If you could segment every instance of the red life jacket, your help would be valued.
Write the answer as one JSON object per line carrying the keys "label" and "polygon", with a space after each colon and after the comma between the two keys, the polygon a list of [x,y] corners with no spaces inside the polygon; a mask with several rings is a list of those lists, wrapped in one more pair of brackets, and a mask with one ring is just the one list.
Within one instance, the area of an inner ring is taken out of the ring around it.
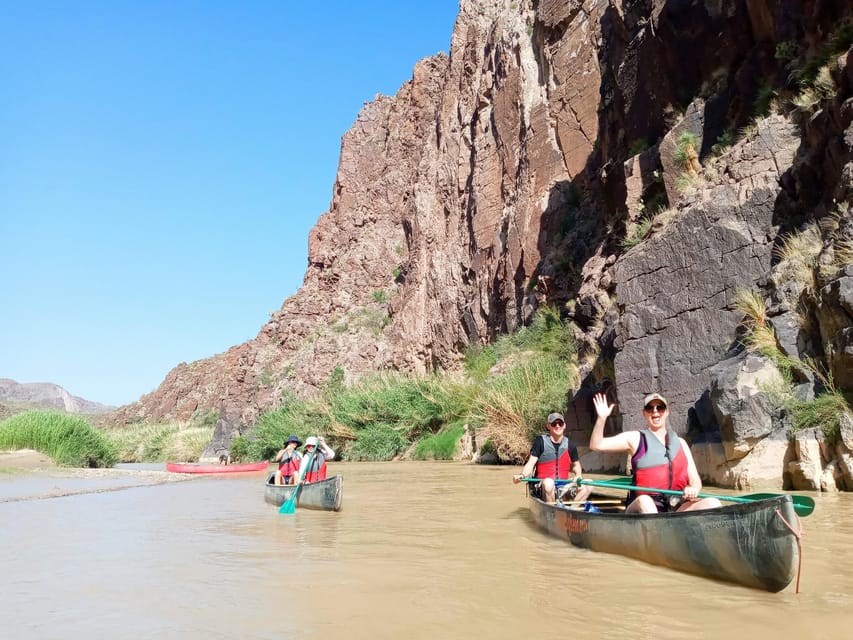
{"label": "red life jacket", "polygon": [[310,483],[326,479],[327,472],[326,457],[321,451],[316,451],[310,461],[310,465],[307,469],[304,479],[305,482]]}
{"label": "red life jacket", "polygon": [[557,451],[555,452],[554,444],[548,435],[544,434],[540,436],[543,440],[543,450],[542,455],[538,458],[535,471],[536,477],[541,478],[568,479],[572,464],[572,461],[569,454],[569,439],[564,437],[560,443]]}
{"label": "red life jacket", "polygon": [[[681,490],[689,484],[687,458],[681,446],[681,440],[673,430],[667,428],[666,437],[666,447],[649,429],[642,429],[640,433],[640,443],[637,451],[631,459],[633,477],[632,484],[647,487],[676,490]],[[652,492],[636,490],[633,494],[644,494],[657,495]]]}
{"label": "red life jacket", "polygon": [[294,476],[298,473],[300,466],[300,461],[301,457],[298,451],[293,451],[290,456],[282,459],[279,465],[279,469],[284,477]]}

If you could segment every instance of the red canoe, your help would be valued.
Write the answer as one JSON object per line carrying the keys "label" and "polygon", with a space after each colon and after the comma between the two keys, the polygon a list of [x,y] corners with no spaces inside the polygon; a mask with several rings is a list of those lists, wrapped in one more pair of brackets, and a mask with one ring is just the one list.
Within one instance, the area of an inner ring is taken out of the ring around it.
{"label": "red canoe", "polygon": [[265,461],[251,463],[235,464],[223,465],[225,464],[209,464],[166,462],[166,471],[180,473],[205,474],[218,474],[244,472],[251,472],[266,471],[269,463]]}

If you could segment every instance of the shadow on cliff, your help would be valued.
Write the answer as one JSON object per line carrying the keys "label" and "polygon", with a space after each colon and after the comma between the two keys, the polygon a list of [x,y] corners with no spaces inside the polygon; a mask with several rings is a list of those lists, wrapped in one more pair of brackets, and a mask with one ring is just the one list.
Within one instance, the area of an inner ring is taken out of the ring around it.
{"label": "shadow on cliff", "polygon": [[[655,185],[663,168],[657,150],[662,141],[691,105],[699,105],[700,160],[769,111],[774,88],[784,89],[791,84],[790,61],[779,55],[777,41],[801,41],[807,32],[818,33],[831,29],[840,12],[812,2],[797,3],[784,11],[751,11],[746,2],[722,6],[670,0],[657,7],[652,0],[605,8],[600,21],[602,40],[597,52],[601,77],[597,135],[584,169],[570,180],[554,184],[540,221],[539,260],[531,280],[532,290],[519,293],[520,304],[528,294],[559,306],[584,334],[579,343],[579,360],[592,355],[598,364],[586,373],[578,389],[566,402],[570,430],[583,442],[596,416],[590,399],[598,390],[605,390],[614,403],[618,396],[612,364],[617,350],[615,339],[619,312],[614,283],[605,273],[625,250],[620,239],[626,236],[630,216],[625,162],[640,151],[650,149],[653,161],[642,166],[641,184]],[[822,123],[803,123],[803,144],[794,167],[783,176],[783,190],[777,201],[774,220],[782,232],[794,230],[816,212],[825,211],[831,195],[838,196],[838,176],[849,159],[846,145],[836,144],[849,120],[839,112],[840,99],[835,109],[821,118]],[[536,23],[534,36],[545,46],[557,46],[566,29],[550,30]],[[694,414],[710,410],[707,391],[691,410]],[[643,192],[644,200],[659,199],[662,207],[671,204],[658,192]],[[614,416],[608,430],[621,431],[620,417]]]}

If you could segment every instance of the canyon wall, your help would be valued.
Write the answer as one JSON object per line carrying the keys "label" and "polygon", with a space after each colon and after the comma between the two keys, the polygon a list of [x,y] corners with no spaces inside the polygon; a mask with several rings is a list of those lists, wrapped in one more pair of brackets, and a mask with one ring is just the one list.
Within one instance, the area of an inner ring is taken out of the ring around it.
{"label": "canyon wall", "polygon": [[[787,236],[822,223],[824,245],[814,258],[828,265],[851,233],[853,112],[850,50],[824,55],[853,14],[848,3],[756,0],[749,2],[662,0],[462,0],[448,53],[424,59],[394,97],[382,96],[365,105],[343,140],[332,202],[310,233],[308,263],[302,288],[285,302],[253,340],[205,360],[177,365],[156,390],[111,416],[117,422],[191,419],[215,410],[221,414],[220,446],[287,395],[310,396],[340,370],[347,381],[381,369],[426,372],[456,368],[467,345],[485,343],[524,324],[545,303],[558,305],[575,324],[584,381],[566,407],[573,438],[583,445],[590,426],[591,391],[604,388],[620,406],[612,428],[636,428],[641,425],[640,398],[656,390],[671,400],[673,427],[696,443],[704,476],[731,484],[789,475],[790,444],[782,424],[759,428],[726,410],[724,380],[742,391],[738,407],[761,392],[743,382],[745,355],[738,338],[744,317],[734,306],[739,291],[757,291],[771,302],[771,313],[792,357],[821,357],[846,389],[852,389],[853,339],[850,271],[825,269],[814,291],[791,291],[778,272],[778,249]],[[802,103],[803,83],[796,75],[823,54],[828,79],[811,105]],[[592,456],[584,466],[605,469],[615,463]],[[682,159],[684,134],[690,134],[692,158]],[[652,223],[637,242],[628,242],[648,220]]]}

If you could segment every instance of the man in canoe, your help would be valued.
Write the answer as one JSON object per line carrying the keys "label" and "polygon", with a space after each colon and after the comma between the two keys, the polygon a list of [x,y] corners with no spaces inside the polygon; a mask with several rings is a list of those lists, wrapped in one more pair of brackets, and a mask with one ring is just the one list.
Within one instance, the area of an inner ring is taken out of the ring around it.
{"label": "man in canoe", "polygon": [[648,394],[643,401],[643,412],[646,422],[646,429],[623,432],[609,437],[603,437],[604,426],[615,405],[608,404],[606,394],[600,392],[594,396],[593,401],[597,416],[590,439],[590,450],[611,453],[629,452],[631,456],[632,482],[633,486],[683,491],[683,501],[672,505],[666,495],[647,491],[633,491],[629,493],[626,512],[645,513],[655,513],[665,511],[683,511],[718,507],[722,505],[717,498],[698,498],[702,483],[687,443],[667,426],[668,404],[662,395],[655,393]]}
{"label": "man in canoe", "polygon": [[301,455],[297,449],[302,444],[297,436],[292,435],[284,443],[284,448],[279,451],[273,460],[279,463],[279,467],[275,474],[274,484],[278,485],[290,485],[294,484],[300,467]]}
{"label": "man in canoe", "polygon": [[303,460],[304,464],[300,466],[297,484],[302,482],[311,483],[326,479],[327,471],[326,461],[334,459],[335,453],[326,443],[323,437],[317,437],[311,436],[306,439]]}
{"label": "man in canoe", "polygon": [[[556,501],[556,480],[568,480],[571,472],[576,479],[582,477],[582,468],[576,447],[565,435],[565,420],[562,414],[554,412],[547,417],[547,433],[539,436],[533,441],[529,457],[523,468],[522,473],[513,476],[513,482],[517,484],[523,479],[532,477],[541,479],[534,489],[539,497],[550,504]],[[578,491],[572,497],[573,501],[585,501],[593,489],[587,486],[577,487],[571,486]]]}

